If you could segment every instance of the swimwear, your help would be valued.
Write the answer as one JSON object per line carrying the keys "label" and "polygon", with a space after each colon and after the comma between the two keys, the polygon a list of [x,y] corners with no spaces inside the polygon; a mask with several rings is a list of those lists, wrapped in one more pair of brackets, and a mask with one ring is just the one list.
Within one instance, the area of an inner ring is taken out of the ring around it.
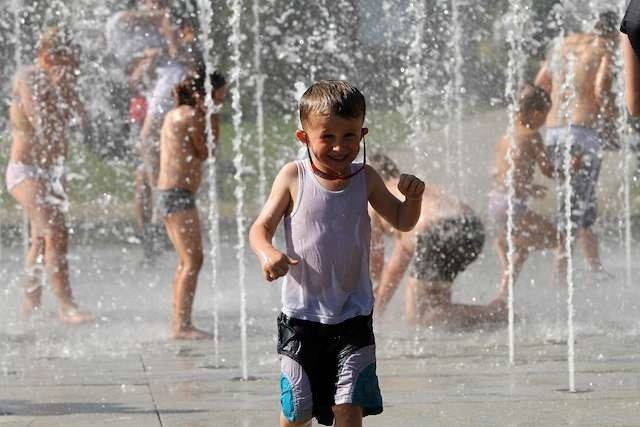
{"label": "swimwear", "polygon": [[416,235],[416,248],[410,271],[411,277],[423,281],[453,282],[457,275],[466,269],[479,255],[482,250],[485,238],[484,227],[479,218],[474,215],[464,215],[459,217],[445,218],[435,223],[424,232]]}
{"label": "swimwear", "polygon": [[330,325],[293,318],[281,313],[277,319],[278,335],[277,351],[281,358],[281,373],[280,380],[282,413],[291,422],[307,420],[314,416],[321,425],[332,425],[334,416],[331,407],[340,404],[352,404],[362,407],[364,416],[382,413],[382,399],[376,374],[375,345],[372,323],[372,315],[353,317],[341,323]]}
{"label": "swimwear", "polygon": [[[492,190],[489,194],[489,202],[488,213],[492,223],[498,228],[502,228],[507,223],[508,215],[508,196],[506,188],[499,187]],[[527,200],[514,197],[512,202],[513,208],[513,216],[516,217],[524,214],[529,210]]]}
{"label": "swimwear", "polygon": [[631,0],[629,3],[623,19],[621,23],[620,31],[628,36],[631,44],[637,56],[640,57],[640,1],[636,0]]}
{"label": "swimwear", "polygon": [[36,198],[36,203],[40,205],[57,205],[61,211],[65,212],[68,208],[69,203],[64,188],[64,167],[53,167],[49,169],[45,169],[17,161],[10,161],[7,166],[5,178],[6,185],[9,192],[15,187],[25,181],[31,179],[42,181],[45,185],[45,194],[39,194]]}
{"label": "swimwear", "polygon": [[171,188],[173,189],[161,190],[156,190],[156,201],[158,213],[163,218],[175,212],[184,210],[195,209],[196,205],[194,194],[185,189],[179,188]]}
{"label": "swimwear", "polygon": [[26,180],[31,179],[38,179],[47,180],[49,175],[47,171],[41,168],[31,165],[16,161],[10,161],[7,166],[5,180],[7,189],[10,191],[16,186]]}
{"label": "swimwear", "polygon": [[[549,157],[553,163],[556,170],[560,171],[564,169],[564,154],[566,139],[571,138],[572,143],[571,154],[581,158],[579,171],[572,175],[570,182],[571,188],[571,220],[575,227],[582,228],[589,228],[595,223],[597,216],[596,184],[600,173],[602,152],[600,139],[596,130],[588,127],[571,125],[567,127],[548,128],[546,143]],[[560,187],[560,208],[558,212],[558,226],[566,228],[564,186]]]}

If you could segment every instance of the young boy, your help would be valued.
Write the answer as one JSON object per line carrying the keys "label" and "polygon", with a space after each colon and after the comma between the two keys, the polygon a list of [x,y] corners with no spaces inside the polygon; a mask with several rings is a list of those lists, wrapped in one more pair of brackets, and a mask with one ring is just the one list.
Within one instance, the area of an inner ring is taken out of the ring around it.
{"label": "young boy", "polygon": [[[437,186],[428,185],[423,193],[421,215],[415,228],[408,232],[394,232],[380,216],[371,211],[372,233],[371,266],[372,275],[377,283],[375,294],[375,315],[382,315],[408,269],[411,275],[406,288],[405,315],[410,323],[431,326],[441,326],[450,329],[466,329],[494,322],[502,322],[506,319],[500,306],[457,304],[452,303],[452,287],[456,276],[476,260],[483,248],[485,237],[483,224],[471,208]],[[397,165],[385,154],[374,154],[370,159],[370,164],[382,177],[389,190],[398,196],[396,188],[400,174]],[[394,247],[391,257],[385,262],[383,237],[391,234],[394,238]]]}
{"label": "young boy", "polygon": [[40,265],[43,261],[59,304],[58,314],[61,321],[71,324],[83,323],[94,320],[93,314],[79,308],[73,297],[69,279],[69,269],[67,260],[68,242],[68,231],[65,220],[65,214],[67,201],[63,185],[63,168],[68,148],[67,129],[73,116],[77,114],[86,127],[88,121],[75,87],[79,52],[68,31],[60,27],[52,27],[43,34],[38,42],[36,63],[18,69],[13,85],[10,109],[10,121],[12,136],[11,152],[6,172],[6,185],[10,193],[22,208],[30,223],[31,229],[31,244],[26,258],[27,282],[21,313],[26,318],[41,306],[43,271]]}
{"label": "young boy", "polygon": [[[405,199],[401,202],[389,192],[378,174],[366,164],[352,164],[359,151],[359,144],[368,131],[363,125],[365,114],[365,99],[358,89],[344,81],[320,81],[309,87],[300,100],[299,110],[302,129],[296,130],[296,137],[308,150],[309,159],[287,163],[276,176],[269,198],[250,231],[251,246],[259,259],[265,277],[269,282],[285,275],[282,291],[283,308],[278,318],[278,352],[281,358],[281,426],[310,425],[313,416],[322,424],[330,426],[335,416],[335,426],[361,426],[363,416],[382,412],[382,402],[375,370],[375,347],[372,326],[373,295],[369,271],[370,224],[367,203],[394,227],[403,231],[409,231],[418,221],[424,183],[412,175],[400,175],[398,189]],[[286,249],[283,253],[271,245],[278,223],[284,218]]]}
{"label": "young boy", "polygon": [[[157,224],[160,220],[154,213],[154,192],[158,178],[160,155],[160,132],[165,115],[174,107],[172,90],[188,72],[202,62],[202,57],[196,43],[197,25],[196,19],[182,18],[177,23],[174,39],[174,51],[171,56],[167,50],[155,49],[139,66],[134,74],[148,74],[152,75],[148,97],[148,111],[143,119],[140,131],[139,149],[142,162],[136,172],[136,179],[134,199],[134,212],[142,238],[143,263],[150,266],[154,263],[158,250],[156,241],[162,233]],[[217,78],[213,80],[214,85],[220,83],[220,76],[222,80],[220,87],[214,86],[214,89],[224,88],[224,77],[216,73]]]}
{"label": "young boy", "polygon": [[[538,130],[543,124],[551,105],[550,97],[544,89],[527,83],[521,87],[517,96],[518,110],[515,117],[514,134],[514,146],[511,153],[513,164],[513,241],[515,249],[513,264],[514,281],[520,271],[528,255],[532,251],[553,248],[557,248],[555,271],[556,279],[565,269],[564,234],[558,231],[556,226],[528,208],[528,197],[543,198],[546,188],[533,182],[536,163],[546,177],[554,177],[554,171],[546,153],[542,138]],[[507,158],[510,142],[505,134],[497,144],[496,171],[494,175],[496,186],[489,194],[489,215],[497,226],[498,232],[495,245],[503,270],[500,282],[499,293],[495,303],[506,301],[508,294],[508,257],[507,231],[508,189],[507,176],[510,166]]]}
{"label": "young boy", "polygon": [[197,285],[197,278],[203,262],[203,254],[201,228],[195,201],[195,195],[202,181],[202,162],[208,158],[209,152],[206,144],[204,66],[197,70],[189,72],[173,90],[176,108],[167,113],[161,130],[160,163],[157,192],[157,210],[163,219],[167,232],[179,258],[179,262],[173,281],[172,335],[174,339],[207,339],[211,335],[194,327],[191,320],[192,307]]}

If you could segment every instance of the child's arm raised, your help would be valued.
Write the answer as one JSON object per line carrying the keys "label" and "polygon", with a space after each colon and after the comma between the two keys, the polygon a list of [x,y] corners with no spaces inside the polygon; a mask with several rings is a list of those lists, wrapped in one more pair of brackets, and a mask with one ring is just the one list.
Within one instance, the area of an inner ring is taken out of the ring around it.
{"label": "child's arm raised", "polygon": [[297,193],[297,188],[298,171],[295,163],[289,163],[280,170],[274,181],[270,195],[258,217],[251,227],[249,234],[249,240],[252,249],[260,261],[265,278],[269,281],[273,281],[287,274],[290,265],[296,265],[299,261],[288,257],[272,245],[272,240],[278,225],[283,216],[292,210],[293,204],[292,194]]}
{"label": "child's arm raised", "polygon": [[422,196],[425,186],[424,182],[412,175],[402,174],[399,179],[398,185],[398,189],[405,197],[405,201],[398,200],[386,187],[382,179],[374,169],[368,166],[365,168],[368,192],[368,199],[373,209],[395,228],[401,231],[409,231],[414,227],[418,220],[420,215]]}
{"label": "child's arm raised", "polygon": [[199,159],[203,161],[208,158],[208,151],[206,137],[205,115],[196,107],[189,113],[194,116],[190,116],[190,120],[191,124],[188,129],[193,147]]}
{"label": "child's arm raised", "polygon": [[549,178],[553,178],[555,172],[552,164],[548,156],[542,139],[540,135],[536,134],[531,138],[530,142],[532,151],[536,162],[539,166],[542,173]]}

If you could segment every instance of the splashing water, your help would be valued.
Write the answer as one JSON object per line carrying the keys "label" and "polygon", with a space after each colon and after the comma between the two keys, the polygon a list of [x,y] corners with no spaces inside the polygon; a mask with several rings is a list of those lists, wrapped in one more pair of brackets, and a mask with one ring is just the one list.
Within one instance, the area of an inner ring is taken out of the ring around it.
{"label": "splashing water", "polygon": [[[566,266],[567,300],[567,351],[569,382],[569,392],[575,392],[575,349],[574,326],[574,317],[575,313],[574,304],[573,259],[572,253],[573,225],[571,216],[572,212],[572,193],[571,180],[572,168],[571,164],[572,150],[574,142],[572,133],[568,132],[564,142],[563,165],[562,167],[564,175],[564,202],[565,208],[563,213],[565,220],[565,255],[567,262]],[[562,91],[566,96],[562,109],[564,112],[567,123],[570,123],[571,117],[573,112],[571,108],[576,97],[575,79],[576,57],[571,53],[567,59],[567,70]]]}
{"label": "splashing water", "polygon": [[247,315],[246,270],[245,266],[246,258],[245,240],[246,232],[246,220],[244,210],[244,201],[246,186],[243,176],[245,168],[242,149],[244,135],[242,129],[242,114],[240,84],[241,76],[241,48],[242,37],[240,23],[242,8],[242,0],[228,0],[228,5],[232,12],[229,22],[231,29],[230,43],[232,48],[231,56],[232,68],[230,72],[230,82],[232,99],[233,119],[232,117],[234,131],[233,146],[234,155],[233,162],[235,169],[234,180],[236,186],[234,192],[236,199],[237,252],[238,270],[238,278],[240,301],[241,362],[242,378],[248,380],[247,343]]}
{"label": "splashing water", "polygon": [[509,46],[507,79],[505,87],[505,96],[509,100],[508,111],[508,125],[507,136],[509,143],[507,154],[507,160],[509,167],[506,175],[507,189],[507,223],[508,303],[508,330],[509,362],[512,366],[515,362],[514,311],[514,267],[515,245],[513,240],[514,224],[513,220],[514,212],[514,198],[515,194],[514,181],[514,166],[513,151],[515,147],[515,116],[517,112],[516,99],[516,93],[519,82],[523,81],[524,68],[526,61],[523,46],[525,38],[524,27],[529,18],[528,5],[520,3],[511,2],[507,17],[509,26],[507,40]]}
{"label": "splashing water", "polygon": [[[212,264],[211,269],[211,280],[210,284],[213,294],[213,315],[214,367],[219,365],[219,329],[218,300],[219,296],[217,279],[218,267],[218,249],[220,244],[219,229],[218,203],[215,148],[218,143],[215,139],[211,124],[211,119],[214,109],[212,97],[213,89],[209,78],[205,78],[205,90],[206,95],[205,102],[207,108],[206,125],[207,144],[209,155],[207,164],[208,170],[208,188],[209,207],[208,214],[210,250],[209,255]],[[203,53],[206,71],[205,77],[214,72],[214,65],[217,61],[210,57],[213,50],[213,38],[210,31],[213,13],[210,2],[206,0],[200,0],[198,4],[199,10],[200,27],[202,32]]]}
{"label": "splashing water", "polygon": [[261,59],[262,49],[260,19],[261,10],[260,6],[261,0],[253,0],[252,10],[253,14],[254,24],[252,28],[254,37],[254,58],[253,56],[254,71],[255,97],[254,102],[256,110],[256,127],[258,158],[258,193],[260,203],[264,203],[266,199],[265,152],[264,141],[264,105],[263,98],[266,75],[262,73]]}

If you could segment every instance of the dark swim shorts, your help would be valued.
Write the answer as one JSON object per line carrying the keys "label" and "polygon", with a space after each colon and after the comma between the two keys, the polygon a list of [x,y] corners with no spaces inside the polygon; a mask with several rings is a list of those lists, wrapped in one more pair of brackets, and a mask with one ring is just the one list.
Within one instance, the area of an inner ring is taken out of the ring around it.
{"label": "dark swim shorts", "polygon": [[640,57],[640,0],[632,0],[628,3],[628,7],[621,23],[620,31],[628,35],[631,44],[638,57]]}
{"label": "dark swim shorts", "polygon": [[174,212],[196,208],[195,196],[190,191],[179,188],[173,188],[166,190],[156,190],[156,203],[158,211],[162,218],[163,218]]}
{"label": "dark swim shorts", "polygon": [[376,375],[375,346],[371,315],[354,317],[338,324],[330,325],[292,318],[281,313],[277,319],[278,333],[278,341],[277,350],[281,360],[281,373],[280,380],[282,413],[290,422],[303,421],[315,416],[319,424],[332,425],[333,419],[332,405],[351,404],[362,407],[364,416],[382,413],[382,400]]}
{"label": "dark swim shorts", "polygon": [[416,240],[416,249],[411,268],[411,277],[423,281],[437,281],[452,282],[460,272],[464,271],[479,255],[482,250],[485,238],[484,227],[479,218],[473,215],[442,219],[437,222],[424,232],[417,235]]}

